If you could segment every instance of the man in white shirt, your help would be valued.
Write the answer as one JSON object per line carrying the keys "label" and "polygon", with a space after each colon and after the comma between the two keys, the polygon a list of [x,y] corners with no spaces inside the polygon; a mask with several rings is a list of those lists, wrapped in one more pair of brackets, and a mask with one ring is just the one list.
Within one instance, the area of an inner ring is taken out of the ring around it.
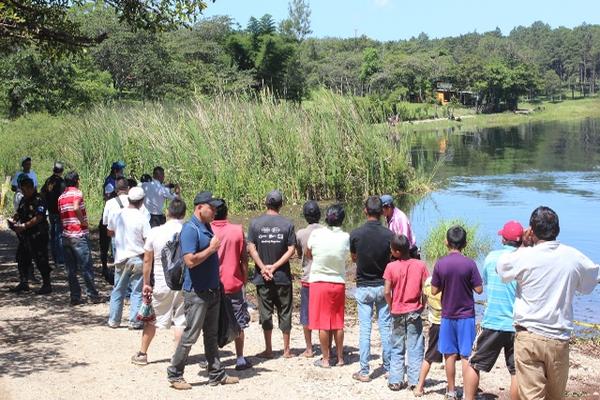
{"label": "man in white shirt", "polygon": [[[155,311],[156,321],[145,323],[143,331],[140,350],[131,358],[133,364],[142,365],[147,365],[147,351],[156,332],[156,328],[163,329],[169,329],[172,323],[174,327],[174,341],[177,346],[185,327],[184,301],[182,292],[173,290],[168,287],[165,281],[161,255],[164,247],[180,232],[185,221],[186,205],[183,200],[176,198],[170,202],[168,209],[168,221],[163,225],[151,229],[144,246],[143,285],[142,296],[152,296],[152,305]],[[152,286],[150,276],[153,268],[154,274],[154,286]]]}
{"label": "man in white shirt", "polygon": [[586,294],[591,292],[597,284],[599,267],[578,250],[560,243],[556,239],[560,231],[558,215],[550,208],[542,206],[534,210],[530,218],[530,227],[524,234],[524,245],[529,246],[501,256],[497,263],[497,272],[504,282],[517,281],[516,299],[514,306],[514,319],[516,334],[514,349],[517,378],[518,392],[520,400],[541,399],[557,400],[563,398],[569,371],[569,340],[573,327],[573,299],[576,292]]}
{"label": "man in white shirt", "polygon": [[37,177],[35,173],[31,168],[32,164],[31,157],[27,156],[23,157],[21,161],[22,171],[17,171],[13,177],[11,181],[11,189],[15,194],[13,201],[14,210],[17,211],[20,202],[23,196],[19,187],[19,179],[21,176],[30,178],[33,182],[34,188],[37,189],[38,187],[38,182]]}
{"label": "man in white shirt", "polygon": [[179,192],[179,188],[176,186],[173,187],[175,193],[172,193],[170,188],[164,185],[164,169],[160,166],[156,166],[153,171],[153,177],[151,181],[142,183],[142,187],[145,193],[144,205],[150,214],[150,223],[151,227],[162,225],[167,221],[163,211],[165,200],[173,200]]}
{"label": "man in white shirt", "polygon": [[114,287],[111,294],[108,325],[112,328],[120,327],[124,300],[126,296],[128,287],[131,288],[130,301],[129,329],[141,329],[143,325],[136,320],[136,314],[141,304],[142,296],[142,271],[144,251],[144,243],[150,231],[149,219],[139,210],[143,205],[144,193],[142,188],[134,187],[129,190],[128,197],[128,205],[116,218],[109,220],[108,229],[109,235],[114,235],[115,253],[115,270]]}

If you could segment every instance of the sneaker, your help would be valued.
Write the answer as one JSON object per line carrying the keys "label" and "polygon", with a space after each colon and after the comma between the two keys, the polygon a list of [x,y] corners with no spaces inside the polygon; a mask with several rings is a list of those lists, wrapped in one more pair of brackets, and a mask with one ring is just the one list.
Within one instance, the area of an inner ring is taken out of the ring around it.
{"label": "sneaker", "polygon": [[190,384],[183,379],[185,378],[179,378],[179,379],[172,381],[170,381],[170,386],[175,389],[178,390],[188,390],[192,389],[192,388],[191,384]]}
{"label": "sneaker", "polygon": [[148,365],[147,354],[139,352],[136,353],[136,354],[131,357],[131,362],[136,365]]}
{"label": "sneaker", "polygon": [[219,381],[215,381],[209,382],[209,385],[212,386],[216,386],[220,384],[223,385],[231,384],[235,384],[239,383],[239,378],[237,377],[230,376],[226,375],[224,378]]}
{"label": "sneaker", "polygon": [[28,284],[26,283],[19,283],[18,285],[14,287],[9,289],[9,292],[15,293],[19,293],[25,291],[29,291],[30,289]]}
{"label": "sneaker", "polygon": [[109,327],[113,329],[119,328],[120,324],[118,323],[112,322],[110,321],[107,323],[108,327]]}
{"label": "sneaker", "polygon": [[235,369],[236,371],[240,371],[252,368],[253,366],[250,361],[246,358],[244,356],[244,359],[245,363],[241,364],[236,363]]}
{"label": "sneaker", "polygon": [[388,386],[389,389],[393,391],[399,391],[405,388],[407,386],[403,383],[389,383]]}
{"label": "sneaker", "polygon": [[49,285],[44,285],[39,289],[35,292],[38,295],[44,295],[52,293],[52,289],[51,285],[47,284]]}
{"label": "sneaker", "polygon": [[128,326],[128,330],[142,330],[144,326],[142,322],[142,324],[131,324],[131,322]]}
{"label": "sneaker", "polygon": [[445,399],[450,399],[455,400],[459,398],[459,397],[456,391],[449,391],[445,393]]}
{"label": "sneaker", "polygon": [[359,372],[357,372],[352,375],[352,378],[358,381],[363,382],[370,382],[371,380],[371,378],[367,375],[362,374]]}

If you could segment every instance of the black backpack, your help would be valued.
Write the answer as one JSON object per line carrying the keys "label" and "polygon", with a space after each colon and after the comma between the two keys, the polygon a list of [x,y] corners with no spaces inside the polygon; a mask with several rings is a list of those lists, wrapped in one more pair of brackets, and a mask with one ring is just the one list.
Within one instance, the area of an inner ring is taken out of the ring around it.
{"label": "black backpack", "polygon": [[173,237],[173,239],[166,243],[165,247],[161,250],[161,259],[164,273],[164,277],[167,285],[171,290],[181,290],[183,285],[185,264],[183,258],[182,251],[180,245],[180,233],[176,233]]}

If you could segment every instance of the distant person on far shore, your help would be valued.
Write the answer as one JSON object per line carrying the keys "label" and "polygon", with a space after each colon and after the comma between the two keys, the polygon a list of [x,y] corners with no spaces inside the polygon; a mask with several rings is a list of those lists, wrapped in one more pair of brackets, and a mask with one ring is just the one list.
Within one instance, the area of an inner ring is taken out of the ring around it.
{"label": "distant person on far shore", "polygon": [[248,232],[248,251],[255,263],[255,273],[253,282],[256,286],[260,321],[263,331],[265,343],[265,350],[256,356],[269,359],[274,357],[272,347],[273,313],[276,309],[278,316],[278,326],[283,336],[283,358],[291,358],[290,337],[292,318],[293,299],[292,290],[292,279],[289,260],[294,253],[296,244],[294,223],[278,214],[283,204],[283,196],[278,190],[274,190],[266,196],[265,203],[267,210],[263,215],[256,218],[251,221]]}
{"label": "distant person on far shore", "polygon": [[165,200],[173,200],[179,192],[179,188],[177,186],[173,186],[173,193],[170,188],[164,185],[165,172],[161,166],[156,166],[153,170],[152,179],[148,182],[142,182],[141,185],[145,193],[144,204],[150,215],[150,224],[152,228],[163,224],[167,221],[163,211]]}
{"label": "distant person on far shore", "polygon": [[66,189],[58,199],[58,206],[62,227],[62,242],[68,276],[70,295],[70,305],[75,306],[83,303],[81,296],[81,289],[77,274],[79,270],[85,282],[88,299],[94,303],[102,301],[96,288],[94,281],[92,254],[89,232],[88,219],[83,194],[79,187],[79,176],[75,171],[71,171],[66,174],[64,182]]}
{"label": "distant person on far shore", "polygon": [[410,257],[420,259],[419,251],[416,242],[416,238],[413,232],[409,219],[406,214],[394,205],[393,197],[387,193],[381,196],[383,208],[383,215],[386,219],[389,228],[395,235],[403,235],[408,238],[410,245]]}
{"label": "distant person on far shore", "polygon": [[220,280],[223,286],[224,292],[231,302],[236,319],[241,329],[239,336],[235,338],[236,360],[235,370],[244,370],[252,367],[251,363],[244,355],[244,329],[248,328],[250,319],[244,288],[248,278],[248,257],[246,241],[242,225],[234,224],[228,221],[228,208],[224,199],[217,199],[216,213],[211,225],[213,232],[221,241],[218,251],[219,261]]}
{"label": "distant person on far shore", "polygon": [[387,265],[384,274],[385,285],[384,289],[385,297],[392,314],[391,353],[390,370],[388,384],[389,390],[398,391],[407,387],[413,390],[419,382],[419,373],[423,358],[424,345],[423,326],[421,315],[424,307],[423,300],[423,285],[429,274],[426,264],[421,261],[410,258],[410,243],[406,235],[394,235],[391,242],[391,253],[396,260]]}
{"label": "distant person on far shore", "polygon": [[514,308],[514,321],[516,332],[514,347],[518,393],[519,400],[529,400],[540,399],[557,400],[564,397],[569,370],[569,341],[573,328],[573,298],[577,292],[584,294],[591,293],[599,280],[599,267],[586,256],[572,247],[562,244],[557,240],[560,230],[558,214],[548,207],[540,206],[533,211],[529,220],[530,227],[523,234],[523,246],[513,252],[500,256],[497,263],[497,272],[503,282],[508,283],[514,280],[517,284]]}
{"label": "distant person on far shore", "polygon": [[437,260],[432,274],[431,291],[433,295],[442,292],[442,316],[439,337],[439,350],[444,356],[447,381],[446,398],[453,399],[457,398],[455,387],[455,364],[460,356],[462,367],[463,377],[467,375],[468,361],[476,335],[474,298],[472,292],[483,293],[482,280],[475,261],[463,255],[462,250],[467,246],[467,232],[460,226],[453,226],[446,232],[446,244],[449,250],[448,255]]}
{"label": "distant person on far shore", "polygon": [[357,303],[360,331],[359,346],[360,370],[352,375],[353,379],[363,382],[371,381],[369,361],[371,354],[371,331],[374,312],[377,317],[382,346],[382,355],[381,359],[385,373],[389,373],[390,368],[391,346],[390,342],[391,328],[391,315],[384,293],[384,281],[383,277],[385,269],[390,260],[390,244],[394,233],[382,225],[380,220],[382,215],[382,202],[378,196],[370,196],[365,203],[364,212],[368,220],[361,226],[353,230],[350,235],[350,246],[351,258],[356,264],[356,285],[355,296]]}
{"label": "distant person on far shore", "polygon": [[[168,220],[165,224],[151,229],[145,242],[144,247],[143,274],[143,283],[142,296],[152,296],[152,303],[156,316],[156,321],[144,323],[140,350],[131,359],[132,363],[139,365],[144,365],[148,364],[147,352],[158,328],[168,330],[174,325],[173,331],[175,346],[179,343],[185,327],[184,300],[182,291],[171,290],[166,284],[162,262],[162,252],[168,242],[172,241],[175,235],[181,232],[186,212],[186,203],[180,199],[173,199],[168,206]],[[154,286],[151,285],[151,274],[153,270]]]}
{"label": "distant person on far shore", "polygon": [[[316,366],[328,368],[332,365],[342,366],[346,363],[343,357],[344,341],[344,329],[346,265],[350,249],[349,234],[343,231],[341,227],[345,218],[345,210],[339,203],[327,207],[325,218],[328,228],[320,228],[313,230],[308,239],[305,257],[312,260],[308,278],[310,294],[309,315],[309,329],[319,331],[319,340],[323,357],[315,362]],[[337,359],[332,359],[331,349],[332,338],[335,342]]]}
{"label": "distant person on far shore", "polygon": [[48,208],[48,214],[50,225],[50,244],[51,252],[55,266],[64,265],[64,255],[62,245],[62,226],[60,218],[60,213],[58,207],[58,199],[65,189],[65,183],[63,177],[64,165],[58,161],[54,163],[53,173],[44,183],[41,189],[41,195],[43,196]]}
{"label": "distant person on far shore", "polygon": [[490,372],[496,363],[501,351],[503,351],[507,368],[511,376],[510,394],[512,400],[518,400],[516,381],[516,373],[514,359],[514,349],[515,329],[513,323],[513,309],[516,293],[516,282],[503,283],[496,271],[497,261],[504,254],[510,254],[522,245],[523,227],[518,221],[508,221],[498,233],[502,238],[502,249],[490,252],[485,259],[482,274],[483,281],[487,304],[481,324],[481,330],[476,339],[473,351],[469,360],[468,374],[464,377],[465,393],[465,400],[475,400],[480,378],[480,371]]}
{"label": "distant person on far shore", "polygon": [[299,230],[296,234],[296,252],[302,263],[302,272],[300,294],[300,322],[303,327],[306,349],[301,355],[310,358],[314,356],[312,341],[312,332],[309,328],[309,284],[308,280],[312,261],[312,259],[305,256],[308,240],[312,232],[316,229],[325,228],[319,222],[321,215],[321,210],[317,202],[313,200],[309,200],[303,204],[303,215],[309,226]]}

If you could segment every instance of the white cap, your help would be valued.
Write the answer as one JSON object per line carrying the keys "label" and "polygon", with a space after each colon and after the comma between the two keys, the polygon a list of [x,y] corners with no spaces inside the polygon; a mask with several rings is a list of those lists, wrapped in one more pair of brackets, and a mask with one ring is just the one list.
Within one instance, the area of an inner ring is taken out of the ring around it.
{"label": "white cap", "polygon": [[128,193],[128,199],[131,201],[138,201],[144,199],[145,195],[144,190],[140,187],[131,187]]}

